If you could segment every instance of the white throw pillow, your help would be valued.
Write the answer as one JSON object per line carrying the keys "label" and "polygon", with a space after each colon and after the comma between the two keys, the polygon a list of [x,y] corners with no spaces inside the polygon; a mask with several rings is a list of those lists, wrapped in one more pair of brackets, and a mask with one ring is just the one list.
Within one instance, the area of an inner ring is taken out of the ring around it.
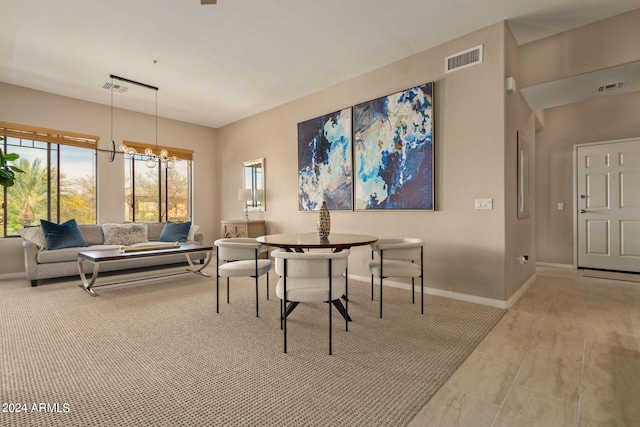
{"label": "white throw pillow", "polygon": [[193,223],[190,227],[190,229],[187,237],[187,241],[194,241],[195,239],[195,235],[199,227],[198,225],[193,225]]}
{"label": "white throw pillow", "polygon": [[45,236],[41,226],[34,226],[23,228],[18,230],[18,234],[24,239],[37,245],[40,250],[47,249],[47,244]]}
{"label": "white throw pillow", "polygon": [[146,223],[129,223],[125,224],[111,223],[102,224],[102,228],[104,236],[104,245],[121,245],[126,246],[138,243],[148,242],[148,228]]}

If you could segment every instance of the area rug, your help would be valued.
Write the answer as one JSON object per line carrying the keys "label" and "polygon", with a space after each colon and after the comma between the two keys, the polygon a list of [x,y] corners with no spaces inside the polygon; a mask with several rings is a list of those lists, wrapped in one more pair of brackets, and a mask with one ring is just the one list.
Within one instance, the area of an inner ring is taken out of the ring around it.
{"label": "area rug", "polygon": [[260,317],[256,319],[253,279],[232,279],[230,304],[226,304],[226,291],[222,288],[220,314],[215,314],[215,279],[189,275],[134,284],[97,288],[98,297],[91,297],[77,286],[79,280],[55,281],[31,288],[26,280],[0,281],[1,402],[0,425],[5,426],[397,426],[407,425],[499,320],[505,310],[434,296],[425,296],[425,314],[421,316],[419,304],[412,305],[409,291],[385,287],[383,319],[378,318],[378,302],[370,299],[368,283],[351,281],[349,310],[353,319],[347,333],[341,316],[334,310],[333,355],[328,356],[328,305],[300,305],[288,319],[288,354],[283,354],[283,339],[279,324],[279,302],[274,293],[276,277],[271,274],[271,298],[267,301],[263,276],[260,283]]}
{"label": "area rug", "polygon": [[636,282],[640,282],[640,274],[611,271],[601,270],[596,270],[584,269],[583,272],[583,276],[586,277],[598,278],[614,280]]}

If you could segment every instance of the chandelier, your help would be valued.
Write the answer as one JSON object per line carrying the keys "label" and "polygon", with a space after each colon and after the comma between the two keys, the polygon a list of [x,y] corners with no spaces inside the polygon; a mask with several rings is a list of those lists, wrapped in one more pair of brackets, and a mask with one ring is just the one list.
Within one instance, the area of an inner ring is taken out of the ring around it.
{"label": "chandelier", "polygon": [[[111,91],[111,116],[112,124],[111,128],[112,138],[112,144],[116,145],[113,141],[113,79],[115,79],[137,85],[149,89],[154,90],[155,94],[155,152],[151,147],[147,147],[144,151],[144,154],[140,154],[145,161],[145,165],[149,168],[153,168],[159,163],[164,163],[167,169],[173,169],[177,160],[177,156],[170,156],[168,151],[164,148],[158,151],[157,137],[158,135],[158,112],[157,93],[159,88],[154,86],[117,76],[113,74],[109,76],[112,80]],[[123,142],[119,147],[122,152],[132,158],[139,154],[135,147],[128,146]]]}

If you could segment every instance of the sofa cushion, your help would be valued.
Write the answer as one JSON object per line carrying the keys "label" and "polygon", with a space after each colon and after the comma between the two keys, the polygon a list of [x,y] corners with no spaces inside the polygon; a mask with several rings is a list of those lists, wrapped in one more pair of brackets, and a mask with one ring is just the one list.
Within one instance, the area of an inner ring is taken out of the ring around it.
{"label": "sofa cushion", "polygon": [[94,251],[114,249],[118,249],[120,245],[93,245],[83,248],[75,247],[56,250],[44,250],[38,253],[37,260],[39,264],[57,263],[61,262],[78,261],[78,252],[91,250]]}
{"label": "sofa cushion", "polygon": [[33,243],[37,245],[39,250],[45,249],[47,248],[47,244],[45,236],[41,226],[34,226],[32,227],[27,227],[19,229],[18,233],[23,239]]}
{"label": "sofa cushion", "polygon": [[159,238],[158,241],[163,242],[186,242],[189,232],[191,226],[191,222],[176,223],[169,221],[167,221],[164,226]]}
{"label": "sofa cushion", "polygon": [[96,245],[101,245],[104,241],[104,237],[101,225],[91,224],[81,224],[79,226],[83,236],[85,240],[89,246]]}
{"label": "sofa cushion", "polygon": [[187,241],[195,241],[195,236],[199,227],[200,226],[192,224],[190,227],[189,232],[187,237]]}
{"label": "sofa cushion", "polygon": [[122,245],[126,246],[137,243],[148,242],[148,229],[146,223],[128,223],[124,224],[106,223],[102,225],[104,237],[104,244],[109,245]]}
{"label": "sofa cushion", "polygon": [[160,235],[164,227],[165,222],[158,222],[156,223],[147,223],[148,229],[148,237],[149,241],[158,241]]}
{"label": "sofa cushion", "polygon": [[40,220],[47,244],[48,250],[60,249],[74,247],[86,247],[87,244],[74,218],[64,223],[59,224],[45,220]]}

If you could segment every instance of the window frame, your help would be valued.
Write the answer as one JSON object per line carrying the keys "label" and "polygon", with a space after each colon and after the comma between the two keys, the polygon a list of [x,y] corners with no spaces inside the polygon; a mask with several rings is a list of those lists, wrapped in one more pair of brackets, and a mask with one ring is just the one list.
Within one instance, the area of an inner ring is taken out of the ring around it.
{"label": "window frame", "polygon": [[[98,184],[97,149],[99,140],[98,136],[18,124],[5,122],[0,122],[0,135],[5,139],[0,142],[4,153],[9,152],[9,138],[19,139],[21,148],[23,141],[30,141],[32,148],[46,150],[47,194],[48,198],[46,209],[47,219],[60,222],[61,209],[61,178],[60,167],[62,158],[61,153],[61,146],[68,146],[92,150],[93,162],[92,160],[96,195],[94,203],[94,215],[97,223]],[[0,225],[2,232],[2,238],[13,238],[20,236],[17,234],[7,235],[9,214],[8,209],[8,187],[2,187],[2,200],[0,217],[2,221]],[[56,167],[56,194],[52,196],[52,180],[51,169],[52,165]],[[55,196],[55,214],[56,218],[52,219],[52,200]],[[52,151],[57,151],[55,165],[52,164]],[[36,143],[46,144],[46,148],[36,148]],[[24,148],[30,148],[26,144]],[[57,148],[53,149],[54,144]]]}
{"label": "window frame", "polygon": [[[124,167],[125,173],[129,170],[129,183],[131,186],[131,191],[130,200],[125,200],[125,210],[127,204],[130,211],[130,216],[126,215],[125,211],[125,220],[133,222],[139,221],[136,217],[136,164],[143,167],[142,171],[146,171],[149,169],[144,164],[143,154],[138,154],[131,156],[128,155],[124,156],[125,163]],[[169,194],[166,190],[163,197],[163,189],[168,187],[167,183],[169,178],[169,169],[164,165],[159,162],[153,169],[157,169],[158,189],[156,202],[158,215],[156,219],[159,222],[167,222],[169,215]],[[187,206],[188,212],[185,221],[193,221],[193,162],[190,155],[189,159],[177,157],[182,161],[187,161],[187,167],[186,176],[187,178]],[[127,196],[126,191],[127,179],[125,174],[125,199]],[[145,146],[140,143],[136,143],[138,147]],[[133,146],[128,142],[124,142],[129,147]]]}

